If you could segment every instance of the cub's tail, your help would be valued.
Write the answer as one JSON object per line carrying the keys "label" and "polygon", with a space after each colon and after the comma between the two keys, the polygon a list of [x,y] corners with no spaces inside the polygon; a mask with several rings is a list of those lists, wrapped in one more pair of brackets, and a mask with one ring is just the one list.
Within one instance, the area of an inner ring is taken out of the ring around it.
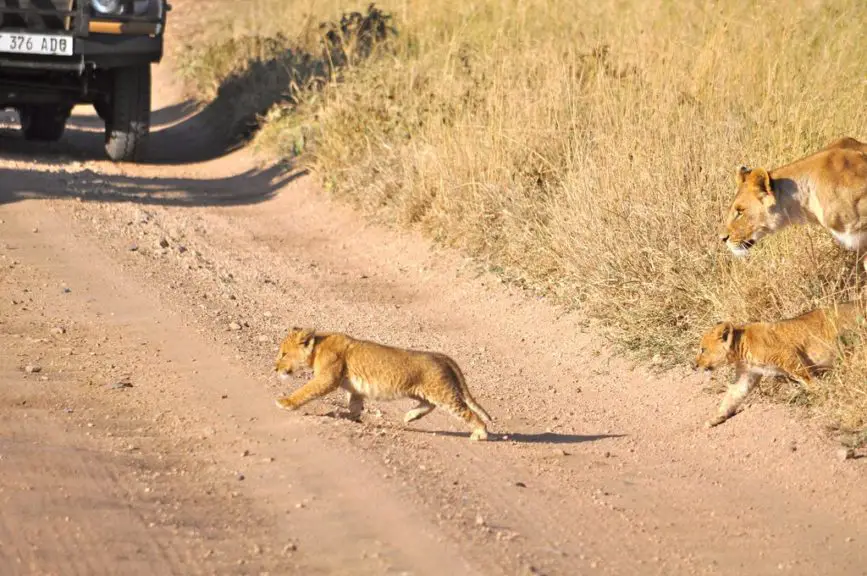
{"label": "cub's tail", "polygon": [[464,400],[467,405],[476,415],[491,425],[494,421],[490,416],[475,400],[472,396],[466,384],[464,376],[460,368],[453,359],[445,355],[440,356],[447,364],[458,380]]}

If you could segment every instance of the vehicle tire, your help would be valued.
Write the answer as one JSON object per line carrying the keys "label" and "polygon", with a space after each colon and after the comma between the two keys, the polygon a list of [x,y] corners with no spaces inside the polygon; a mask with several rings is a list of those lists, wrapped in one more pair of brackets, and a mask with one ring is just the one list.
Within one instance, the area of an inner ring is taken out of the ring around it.
{"label": "vehicle tire", "polygon": [[57,105],[28,105],[20,108],[19,112],[22,131],[26,140],[52,142],[59,140],[62,136],[71,111],[69,107]]}
{"label": "vehicle tire", "polygon": [[151,72],[150,65],[140,66],[119,68],[113,71],[111,87],[111,101],[106,115],[105,148],[109,158],[117,162],[135,162],[143,157],[148,137],[150,124],[151,86]]}

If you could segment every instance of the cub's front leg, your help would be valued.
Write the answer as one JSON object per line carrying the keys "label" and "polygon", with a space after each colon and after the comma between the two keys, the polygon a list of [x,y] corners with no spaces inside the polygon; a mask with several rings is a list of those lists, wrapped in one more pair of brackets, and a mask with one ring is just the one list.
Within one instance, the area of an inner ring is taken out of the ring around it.
{"label": "cub's front leg", "polygon": [[735,415],[738,409],[750,391],[761,379],[761,374],[752,372],[747,368],[738,372],[736,381],[729,385],[726,393],[718,409],[716,416],[705,423],[706,428],[710,428],[719,425]]}
{"label": "cub's front leg", "polygon": [[307,383],[287,397],[280,398],[276,400],[277,406],[283,409],[290,410],[294,410],[313,400],[320,398],[337,389],[341,381],[339,372],[332,370],[328,370],[316,375]]}

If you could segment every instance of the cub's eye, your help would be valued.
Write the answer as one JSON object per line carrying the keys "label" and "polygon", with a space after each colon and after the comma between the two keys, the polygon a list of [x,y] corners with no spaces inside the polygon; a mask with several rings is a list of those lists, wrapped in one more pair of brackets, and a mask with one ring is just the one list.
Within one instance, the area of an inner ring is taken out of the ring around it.
{"label": "cub's eye", "polygon": [[700,354],[704,354],[705,352],[705,348],[701,347],[703,348],[700,348]]}

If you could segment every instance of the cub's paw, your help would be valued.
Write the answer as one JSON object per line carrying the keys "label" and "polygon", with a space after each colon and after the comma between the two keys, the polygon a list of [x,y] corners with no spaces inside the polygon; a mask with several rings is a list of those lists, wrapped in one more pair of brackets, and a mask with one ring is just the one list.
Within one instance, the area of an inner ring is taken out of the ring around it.
{"label": "cub's paw", "polygon": [[486,441],[488,438],[488,434],[486,430],[480,429],[476,429],[471,433],[470,438],[471,441]]}
{"label": "cub's paw", "polygon": [[718,426],[724,422],[729,418],[726,416],[720,415],[708,420],[704,423],[705,428],[709,429]]}
{"label": "cub's paw", "polygon": [[296,408],[288,398],[278,398],[275,402],[278,408],[286,410],[293,410]]}

